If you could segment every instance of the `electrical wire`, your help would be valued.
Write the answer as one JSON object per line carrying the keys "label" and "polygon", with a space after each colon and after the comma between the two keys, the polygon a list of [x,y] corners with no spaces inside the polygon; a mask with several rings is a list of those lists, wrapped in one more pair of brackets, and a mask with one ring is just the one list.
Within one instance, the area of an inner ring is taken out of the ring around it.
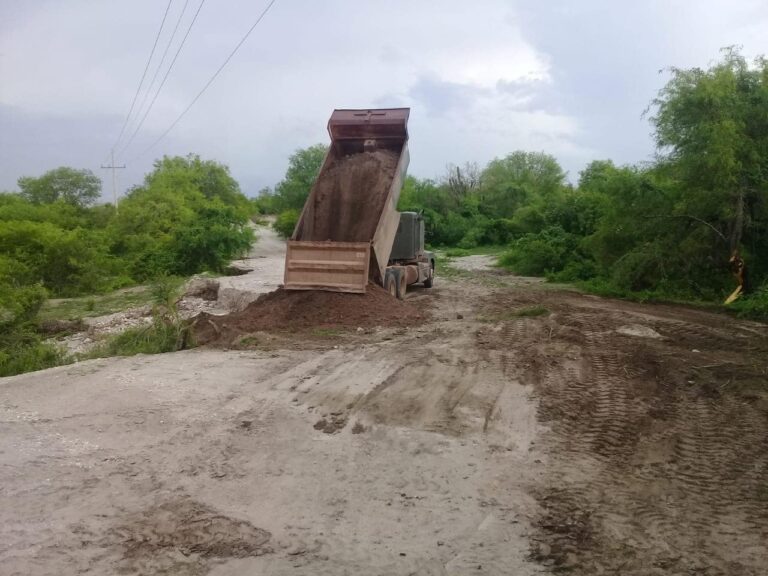
{"label": "electrical wire", "polygon": [[159,63],[155,70],[152,78],[138,108],[137,116],[140,115],[143,110],[149,96],[155,86],[155,82],[164,63],[169,50],[172,44],[189,3],[189,0],[185,0],[173,30],[164,50]]}
{"label": "electrical wire", "polygon": [[277,0],[270,0],[270,1],[254,23],[242,38],[220,66],[186,108],[173,122],[153,143],[138,154],[131,158],[132,161],[144,155],[161,141],[178,123],[211,85],[254,30],[270,10]]}
{"label": "electrical wire", "polygon": [[167,80],[184,45],[206,0],[201,0],[200,4],[192,19],[180,44],[159,86],[148,107],[128,142],[124,145],[119,154],[123,154],[133,141],[136,136],[139,132],[142,126]]}
{"label": "electrical wire", "polygon": [[129,111],[126,117],[119,134],[115,142],[112,147],[112,150],[117,147],[124,133],[132,114],[138,97],[145,79],[165,23],[173,0],[169,0],[162,19],[159,29],[157,33],[149,56],[139,83],[131,103]]}

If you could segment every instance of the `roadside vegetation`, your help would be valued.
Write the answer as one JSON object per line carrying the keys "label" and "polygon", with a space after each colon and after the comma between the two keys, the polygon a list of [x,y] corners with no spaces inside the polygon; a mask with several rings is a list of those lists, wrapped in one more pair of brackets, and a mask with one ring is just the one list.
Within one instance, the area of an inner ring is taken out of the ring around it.
{"label": "roadside vegetation", "polygon": [[252,206],[224,165],[192,155],[185,157],[165,157],[157,162],[142,184],[134,188],[122,199],[117,212],[112,205],[95,204],[101,193],[101,181],[89,171],[62,167],[38,177],[24,177],[19,180],[19,193],[0,193],[0,370],[2,376],[55,365],[64,361],[59,351],[44,342],[38,328],[40,320],[69,319],[116,311],[134,303],[142,304],[153,300],[147,288],[114,291],[171,277],[182,277],[208,270],[218,272],[250,247],[254,234],[248,224]]}
{"label": "roadside vegetation", "polygon": [[[498,254],[500,265],[524,276],[545,276],[552,281],[574,283],[586,290],[609,296],[640,299],[719,304],[737,287],[728,265],[732,252],[738,248],[747,265],[753,291],[728,307],[738,315],[768,319],[768,73],[768,62],[763,57],[749,63],[737,49],[724,49],[721,60],[707,69],[670,69],[670,79],[646,111],[658,143],[656,161],[633,166],[617,166],[610,160],[593,160],[572,184],[554,157],[544,152],[516,151],[493,160],[483,167],[471,163],[448,166],[444,175],[436,179],[407,178],[398,203],[401,210],[423,211],[426,223],[426,240],[432,247],[443,248],[447,258],[480,253]],[[325,147],[317,146],[294,153],[285,180],[256,200],[260,212],[278,214],[275,228],[286,237],[290,234],[324,156]]]}
{"label": "roadside vegetation", "polygon": [[[440,249],[439,264],[449,276],[470,274],[450,267],[450,258],[473,254],[498,254],[500,265],[518,274],[577,284],[582,289],[609,296],[718,305],[737,286],[729,270],[729,257],[738,249],[747,264],[752,291],[728,307],[737,314],[768,320],[768,61],[761,57],[750,63],[736,49],[725,49],[721,60],[707,69],[670,69],[670,78],[646,112],[657,137],[656,160],[635,166],[618,166],[609,160],[593,160],[572,183],[554,157],[541,151],[515,151],[481,166],[470,163],[448,166],[444,175],[435,179],[406,178],[398,209],[424,212],[428,245]],[[160,159],[141,185],[129,191],[118,207],[96,203],[101,194],[101,181],[89,171],[64,167],[18,181],[18,193],[0,193],[0,376],[53,366],[66,361],[57,349],[45,343],[39,329],[41,320],[73,319],[113,312],[130,305],[157,301],[157,294],[143,286],[205,271],[218,272],[248,249],[253,239],[249,219],[274,214],[273,227],[284,237],[290,236],[328,148],[316,145],[293,153],[284,178],[272,189],[262,190],[257,198],[247,200],[225,166],[193,155]],[[171,306],[156,306],[152,325],[132,330],[102,346],[96,355],[176,350],[190,346],[189,332]]]}

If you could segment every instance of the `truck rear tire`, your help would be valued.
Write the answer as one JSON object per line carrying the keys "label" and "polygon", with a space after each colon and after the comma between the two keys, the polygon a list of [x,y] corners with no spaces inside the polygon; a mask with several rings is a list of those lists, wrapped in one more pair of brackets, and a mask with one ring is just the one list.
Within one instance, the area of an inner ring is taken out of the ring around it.
{"label": "truck rear tire", "polygon": [[430,267],[428,278],[424,280],[423,285],[426,288],[431,288],[433,287],[434,279],[434,264],[431,264]]}
{"label": "truck rear tire", "polygon": [[398,279],[394,273],[394,270],[387,270],[385,274],[384,289],[393,297],[398,297]]}
{"label": "truck rear tire", "polygon": [[403,270],[395,269],[394,272],[396,273],[397,283],[397,298],[403,300],[407,292],[406,275]]}

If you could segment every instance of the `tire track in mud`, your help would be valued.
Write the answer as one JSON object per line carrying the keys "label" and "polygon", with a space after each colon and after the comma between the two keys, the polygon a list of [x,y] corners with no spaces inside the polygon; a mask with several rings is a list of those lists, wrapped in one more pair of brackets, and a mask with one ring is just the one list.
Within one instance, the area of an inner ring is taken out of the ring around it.
{"label": "tire track in mud", "polygon": [[[735,320],[697,311],[689,315],[697,321],[684,321],[686,309],[678,309],[672,319],[652,315],[654,308],[605,302],[604,310],[591,301],[581,308],[577,296],[547,293],[534,300],[552,313],[544,318],[511,319],[496,331],[496,346],[505,350],[504,373],[516,371],[539,393],[539,418],[550,426],[548,484],[532,488],[542,510],[531,538],[530,557],[557,572],[643,574],[761,574],[768,561],[768,445],[768,391],[764,388],[768,378],[768,330],[756,324],[742,330]],[[662,336],[655,340],[617,334],[616,329],[632,322],[648,326]],[[519,307],[521,300],[512,293],[490,302],[493,309]],[[489,330],[478,345],[487,345]],[[521,303],[530,304],[530,294]]]}

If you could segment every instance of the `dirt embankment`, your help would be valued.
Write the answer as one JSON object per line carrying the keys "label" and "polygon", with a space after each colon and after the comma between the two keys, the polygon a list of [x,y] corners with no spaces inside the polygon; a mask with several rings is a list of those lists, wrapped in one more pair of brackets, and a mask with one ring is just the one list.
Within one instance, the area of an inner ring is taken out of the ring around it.
{"label": "dirt embankment", "polygon": [[317,291],[289,291],[281,289],[262,295],[242,311],[222,316],[202,314],[194,321],[195,340],[200,344],[227,345],[240,336],[259,331],[299,331],[307,329],[349,329],[382,326],[406,326],[419,324],[426,319],[425,314],[411,304],[396,299],[377,285],[369,284],[365,294],[357,294]]}
{"label": "dirt embankment", "polygon": [[306,205],[302,223],[297,235],[298,240],[312,241],[369,242],[373,237],[393,179],[398,160],[398,154],[387,150],[378,150],[343,157],[320,175],[313,189],[311,198],[315,200]]}

